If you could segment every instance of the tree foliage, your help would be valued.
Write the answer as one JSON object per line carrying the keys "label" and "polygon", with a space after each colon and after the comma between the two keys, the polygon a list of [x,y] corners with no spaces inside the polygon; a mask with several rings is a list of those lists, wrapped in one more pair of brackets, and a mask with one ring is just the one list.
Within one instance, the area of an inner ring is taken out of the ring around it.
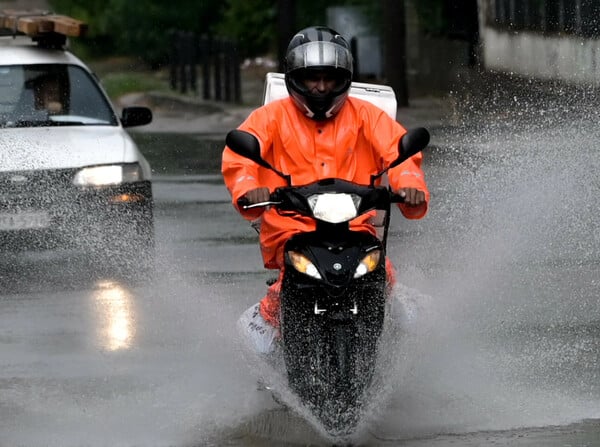
{"label": "tree foliage", "polygon": [[276,18],[277,14],[276,3],[271,0],[226,0],[223,17],[216,27],[218,33],[222,36],[230,38],[236,41],[239,53],[243,57],[258,55],[273,51],[274,39],[276,31]]}
{"label": "tree foliage", "polygon": [[[277,2],[270,0],[227,0],[222,20],[218,27],[219,34],[235,39],[238,43],[240,52],[244,56],[254,56],[276,51],[277,38],[276,34],[277,10]],[[295,18],[297,30],[312,25],[326,25],[326,9],[333,4],[330,0],[296,0],[296,10],[292,12]],[[335,5],[354,5],[364,7],[369,11],[376,10],[376,5],[370,0],[339,0]],[[290,10],[282,13],[290,13]]]}
{"label": "tree foliage", "polygon": [[83,41],[90,51],[95,54],[114,53],[139,56],[153,65],[159,65],[166,61],[169,45],[169,31],[174,30],[182,30],[195,32],[199,34],[211,33],[223,17],[223,0],[174,0],[167,2],[160,0],[146,0],[142,2],[134,2],[130,0],[50,0],[49,2],[54,11],[63,14],[67,14],[89,23],[89,34]]}
{"label": "tree foliage", "polygon": [[427,33],[433,35],[441,35],[445,33],[448,27],[447,21],[444,15],[444,2],[447,0],[420,0],[414,2],[415,8],[421,23],[423,30]]}
{"label": "tree foliage", "polygon": [[[140,3],[129,0],[48,0],[54,12],[71,15],[90,24],[88,37],[80,40],[91,55],[118,54],[138,56],[153,65],[164,63],[168,55],[170,30],[192,31],[198,34],[214,34],[235,39],[241,55],[245,57],[262,55],[277,50],[277,2],[272,0],[173,0],[169,2],[162,0],[146,0]],[[326,24],[326,9],[333,4],[330,0],[295,0],[296,9],[293,13],[298,30],[309,25]],[[378,3],[371,0],[337,0],[336,6],[350,5],[363,7],[369,17],[375,21],[378,13]]]}

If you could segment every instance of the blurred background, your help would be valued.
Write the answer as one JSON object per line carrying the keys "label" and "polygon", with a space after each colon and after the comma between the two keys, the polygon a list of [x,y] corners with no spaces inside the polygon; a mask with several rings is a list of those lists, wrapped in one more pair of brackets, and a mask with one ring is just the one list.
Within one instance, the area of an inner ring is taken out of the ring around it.
{"label": "blurred background", "polygon": [[[468,80],[473,70],[497,71],[522,76],[579,83],[595,84],[599,80],[597,57],[600,3],[592,0],[227,0],[179,0],[173,1],[147,0],[142,8],[139,3],[125,0],[23,0],[19,1],[0,1],[0,9],[41,9],[72,16],[89,24],[89,33],[71,43],[74,52],[88,61],[103,61],[110,64],[98,65],[99,74],[117,70],[121,61],[129,73],[133,69],[154,71],[154,79],[136,78],[137,88],[167,88],[200,94],[207,99],[247,102],[239,86],[240,66],[245,76],[253,70],[280,71],[282,55],[291,36],[302,27],[318,24],[329,25],[345,36],[353,45],[357,65],[355,80],[389,84],[394,88],[400,106],[408,105],[411,98],[445,94]],[[131,87],[132,81],[122,77],[119,82],[103,76],[111,95],[116,96]],[[159,73],[166,82],[154,85]]]}

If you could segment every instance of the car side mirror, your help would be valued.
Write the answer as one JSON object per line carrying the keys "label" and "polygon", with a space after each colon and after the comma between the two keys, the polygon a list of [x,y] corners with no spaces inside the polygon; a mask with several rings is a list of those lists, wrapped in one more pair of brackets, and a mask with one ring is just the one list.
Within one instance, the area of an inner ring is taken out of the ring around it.
{"label": "car side mirror", "polygon": [[137,106],[133,106],[124,108],[122,112],[121,122],[123,127],[131,127],[145,125],[151,122],[153,118],[152,111],[147,107]]}

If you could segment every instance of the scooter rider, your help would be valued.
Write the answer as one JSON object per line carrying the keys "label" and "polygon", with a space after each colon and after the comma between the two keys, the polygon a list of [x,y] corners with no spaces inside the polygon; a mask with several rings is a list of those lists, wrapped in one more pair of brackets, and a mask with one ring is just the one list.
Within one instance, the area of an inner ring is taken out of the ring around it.
{"label": "scooter rider", "polygon": [[[262,157],[279,171],[290,174],[294,185],[303,185],[323,178],[335,177],[368,185],[371,175],[380,171],[397,158],[399,141],[406,130],[382,110],[367,101],[348,96],[353,72],[353,62],[349,43],[333,29],[317,26],[301,30],[290,40],[285,59],[285,81],[289,97],[269,103],[253,111],[238,128],[251,133],[259,140]],[[222,172],[234,206],[246,220],[260,220],[260,244],[265,268],[280,270],[279,279],[269,288],[265,297],[242,317],[254,327],[273,333],[279,322],[279,294],[282,276],[284,243],[295,233],[315,230],[314,222],[309,218],[282,216],[272,209],[257,208],[245,210],[238,207],[237,200],[244,197],[251,203],[265,202],[275,188],[286,185],[283,179],[272,172],[242,157],[225,147],[222,159]],[[405,197],[405,202],[399,205],[402,214],[408,219],[420,219],[427,213],[429,194],[421,167],[422,156],[420,152],[388,172],[389,182],[393,190]],[[350,227],[354,230],[375,233],[375,228],[365,219],[355,219]],[[393,283],[393,268],[387,259],[388,282]]]}

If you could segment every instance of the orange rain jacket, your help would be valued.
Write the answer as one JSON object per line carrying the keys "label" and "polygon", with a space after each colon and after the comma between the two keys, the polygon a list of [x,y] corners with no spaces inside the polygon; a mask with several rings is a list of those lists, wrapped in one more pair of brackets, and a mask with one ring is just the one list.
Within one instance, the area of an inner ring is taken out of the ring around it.
{"label": "orange rain jacket", "polygon": [[[292,185],[304,185],[321,179],[334,177],[362,184],[369,184],[371,175],[379,172],[398,157],[398,142],[406,130],[382,110],[369,102],[350,96],[335,117],[324,121],[315,121],[302,114],[289,97],[266,104],[256,110],[238,127],[257,136],[260,143],[262,157],[280,172],[291,175]],[[280,216],[274,208],[266,211],[262,209],[244,210],[237,207],[237,200],[253,189],[266,186],[272,191],[278,186],[287,186],[284,180],[276,174],[242,157],[225,147],[222,159],[222,172],[234,206],[246,220],[254,220],[260,217],[260,244],[265,268],[283,269],[283,245],[293,234],[315,230],[315,223],[309,218]],[[388,172],[390,186],[395,190],[402,188],[415,188],[425,192],[426,203],[418,207],[399,206],[404,216],[410,219],[420,219],[427,213],[429,194],[421,167],[422,156],[420,152]],[[353,230],[375,233],[374,227],[367,222],[368,216],[361,216],[350,223]]]}
{"label": "orange rain jacket", "polygon": [[[326,178],[334,177],[369,185],[370,176],[380,171],[397,158],[399,140],[406,130],[382,110],[366,101],[350,97],[334,118],[318,122],[304,116],[289,98],[274,101],[255,110],[239,128],[253,134],[260,142],[262,157],[276,169],[291,176],[293,185],[302,185]],[[263,209],[243,210],[237,207],[237,200],[253,189],[266,186],[272,191],[277,187],[286,185],[284,180],[276,174],[236,154],[226,147],[222,159],[222,172],[234,206],[246,220],[255,220],[262,214],[260,238],[263,260],[266,268],[281,268],[283,264],[283,245],[288,238],[297,232],[314,231],[315,225],[311,219],[302,217],[294,218],[280,216],[273,208],[263,213]],[[428,203],[429,194],[421,167],[422,155],[420,152],[388,172],[389,183],[394,190],[401,188],[415,188],[425,192]],[[406,218],[419,219],[427,213],[427,204],[414,208],[399,204],[400,209]],[[364,222],[359,220],[351,227],[372,232]]]}

